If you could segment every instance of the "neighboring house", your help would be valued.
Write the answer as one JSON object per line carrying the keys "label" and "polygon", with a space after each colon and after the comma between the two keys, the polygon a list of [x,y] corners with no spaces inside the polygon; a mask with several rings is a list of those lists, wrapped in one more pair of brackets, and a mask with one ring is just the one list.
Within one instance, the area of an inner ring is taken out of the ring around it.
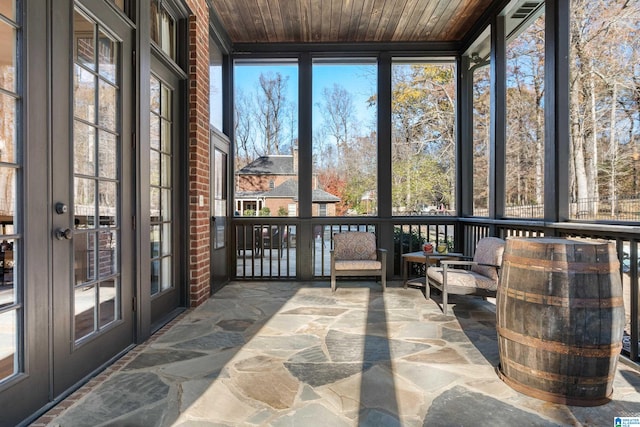
{"label": "neighboring house", "polygon": [[[292,155],[266,155],[258,158],[236,172],[235,210],[243,215],[246,210],[253,210],[257,212],[264,208],[269,208],[272,216],[277,216],[280,209],[286,209],[288,216],[296,216],[298,212],[298,171],[297,150],[294,150]],[[336,206],[340,198],[323,190],[317,188],[317,180],[314,176],[312,199],[312,215],[317,216],[335,216]]]}

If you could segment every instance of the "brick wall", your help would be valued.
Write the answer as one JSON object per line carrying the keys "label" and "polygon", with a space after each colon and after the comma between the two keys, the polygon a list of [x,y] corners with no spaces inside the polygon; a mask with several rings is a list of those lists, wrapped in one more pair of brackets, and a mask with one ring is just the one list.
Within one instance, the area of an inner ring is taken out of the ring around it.
{"label": "brick wall", "polygon": [[210,291],[210,214],[209,203],[210,187],[209,106],[209,53],[208,46],[209,34],[208,30],[209,16],[205,0],[188,0],[187,3],[193,13],[188,22],[189,51],[188,62],[189,87],[188,92],[188,124],[189,200],[189,303],[191,307],[199,306],[209,297]]}

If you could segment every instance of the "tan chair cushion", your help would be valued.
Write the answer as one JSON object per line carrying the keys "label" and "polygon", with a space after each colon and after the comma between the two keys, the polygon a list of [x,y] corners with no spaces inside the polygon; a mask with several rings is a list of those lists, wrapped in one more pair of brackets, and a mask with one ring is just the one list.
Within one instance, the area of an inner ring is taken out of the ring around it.
{"label": "tan chair cushion", "polygon": [[379,270],[383,267],[380,261],[366,260],[352,260],[354,261],[346,260],[340,260],[342,261],[335,260],[335,271],[356,270]]}
{"label": "tan chair cushion", "polygon": [[333,238],[334,240],[334,255],[336,260],[377,260],[375,235],[373,233],[365,232],[345,232],[335,234]]}
{"label": "tan chair cushion", "polygon": [[[497,281],[478,273],[474,271],[448,268],[447,273],[447,285],[452,286],[487,289],[486,290],[496,291],[498,283]],[[428,277],[440,284],[443,284],[443,278],[442,267],[431,267],[427,269]]]}
{"label": "tan chair cushion", "polygon": [[[476,248],[473,260],[474,261],[481,264],[501,265],[504,251],[505,241],[502,239],[494,237],[486,237],[481,239],[480,240]],[[498,270],[494,267],[478,265],[471,266],[471,271],[476,272],[484,276],[488,277],[492,280],[497,282],[498,278]]]}

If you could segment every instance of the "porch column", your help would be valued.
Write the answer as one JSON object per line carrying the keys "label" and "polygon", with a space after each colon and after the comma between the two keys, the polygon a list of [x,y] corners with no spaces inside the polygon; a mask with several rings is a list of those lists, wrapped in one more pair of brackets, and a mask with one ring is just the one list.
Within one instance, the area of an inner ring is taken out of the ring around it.
{"label": "porch column", "polygon": [[570,2],[555,0],[546,0],[545,5],[545,136],[544,204],[544,217],[546,221],[554,222],[565,221],[569,220],[569,146],[570,142],[569,127],[569,100],[570,16]]}
{"label": "porch column", "polygon": [[189,17],[188,24],[188,56],[189,84],[188,90],[189,108],[188,112],[189,196],[189,252],[188,257],[189,281],[188,302],[190,307],[195,307],[203,303],[210,296],[210,177],[209,100],[209,18],[207,0],[187,0],[188,6],[197,13]]}

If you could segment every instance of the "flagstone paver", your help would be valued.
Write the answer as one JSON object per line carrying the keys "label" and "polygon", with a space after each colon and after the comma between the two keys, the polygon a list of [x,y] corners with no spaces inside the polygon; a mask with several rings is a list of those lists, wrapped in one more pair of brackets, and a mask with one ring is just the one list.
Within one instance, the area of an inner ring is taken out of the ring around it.
{"label": "flagstone paver", "polygon": [[205,304],[184,314],[173,326],[134,350],[137,356],[118,368],[108,369],[104,380],[78,398],[48,424],[52,426],[301,426],[415,426],[612,425],[615,416],[640,416],[640,374],[629,366],[619,362],[612,402],[602,406],[580,408],[548,403],[520,394],[498,379],[495,369],[499,361],[495,323],[495,304],[475,298],[453,298],[451,316],[444,316],[434,300],[425,300],[422,291],[391,283],[384,293],[375,282],[348,282],[332,294],[328,283],[284,282],[233,282],[212,296]]}

